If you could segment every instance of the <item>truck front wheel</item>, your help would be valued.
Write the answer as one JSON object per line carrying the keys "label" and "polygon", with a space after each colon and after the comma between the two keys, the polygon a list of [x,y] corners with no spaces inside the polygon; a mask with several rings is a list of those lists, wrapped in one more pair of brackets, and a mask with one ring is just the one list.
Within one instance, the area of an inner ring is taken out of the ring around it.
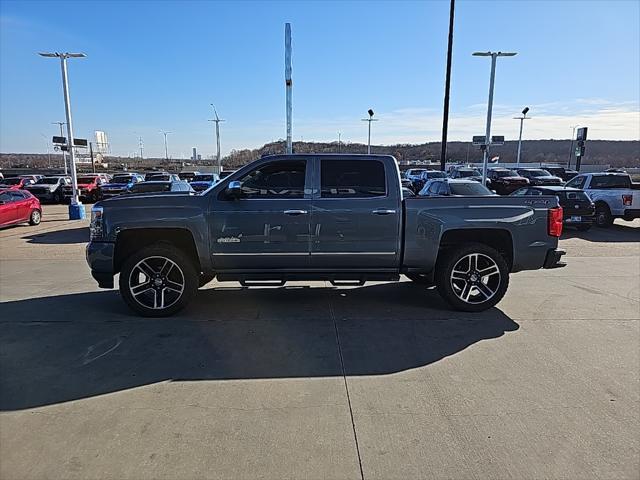
{"label": "truck front wheel", "polygon": [[479,312],[491,308],[499,302],[507,291],[509,280],[509,268],[503,256],[496,250],[486,245],[473,243],[449,249],[443,253],[436,266],[435,278],[438,291],[445,301],[456,310],[472,312]]}
{"label": "truck front wheel", "polygon": [[119,281],[120,292],[127,305],[138,314],[148,317],[161,317],[171,315],[184,308],[193,296],[198,286],[199,276],[192,262],[179,248],[165,244],[158,244],[143,248],[126,259],[122,266]]}

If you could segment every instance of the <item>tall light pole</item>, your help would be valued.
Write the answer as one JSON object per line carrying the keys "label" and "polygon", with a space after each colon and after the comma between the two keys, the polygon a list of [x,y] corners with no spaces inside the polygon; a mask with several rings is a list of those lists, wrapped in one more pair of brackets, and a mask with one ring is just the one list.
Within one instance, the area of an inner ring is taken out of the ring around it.
{"label": "tall light pole", "polygon": [[514,56],[518,53],[512,52],[492,52],[474,52],[472,56],[487,56],[491,57],[491,69],[489,91],[485,139],[485,145],[483,159],[483,176],[482,181],[483,185],[486,185],[488,158],[489,152],[488,152],[491,141],[490,133],[491,129],[491,121],[493,101],[495,74],[496,63],[497,57],[510,56]]}
{"label": "tall light pole", "polygon": [[568,161],[567,168],[571,168],[571,160],[573,156],[573,148],[575,136],[575,131],[579,126],[580,125],[569,126],[572,130],[571,141],[570,146],[569,157]]}
{"label": "tall light pole", "polygon": [[[67,152],[63,150],[62,152],[63,156],[64,168],[64,172],[65,176],[68,175],[67,164],[66,153]],[[66,122],[52,122],[52,124],[56,124],[59,125],[60,129],[60,137],[64,137],[63,129],[63,125],[66,125]]]}
{"label": "tall light pole", "polygon": [[221,163],[220,140],[219,123],[226,120],[220,119],[215,108],[214,104],[210,104],[214,111],[215,119],[208,120],[215,123],[215,127],[216,139],[217,149],[216,160],[218,168],[218,174],[222,173]]}
{"label": "tall light pole", "polygon": [[72,120],[68,82],[67,69],[67,58],[83,58],[87,56],[83,53],[56,53],[38,53],[44,57],[55,57],[60,59],[61,64],[63,87],[65,105],[67,129],[67,146],[70,156],[72,184],[72,194],[71,203],[69,207],[69,217],[71,220],[76,219],[81,219],[85,217],[85,210],[78,198],[76,168],[74,150],[74,141]]}
{"label": "tall light pole", "polygon": [[440,166],[442,171],[445,170],[447,151],[448,120],[449,114],[450,86],[453,42],[454,15],[455,7],[455,0],[450,0],[450,6],[449,27],[448,40],[447,61],[446,66],[445,89],[443,113],[443,125],[442,134],[441,153]]}
{"label": "tall light pole", "polygon": [[169,160],[168,153],[168,147],[167,136],[173,132],[164,131],[160,131],[160,133],[164,135],[164,139],[165,155],[165,160],[167,161]]}
{"label": "tall light pole", "polygon": [[285,23],[285,77],[286,99],[286,154],[292,154],[292,76],[292,69],[291,58],[292,54],[291,33],[291,27],[290,23]]}
{"label": "tall light pole", "polygon": [[376,121],[378,121],[378,119],[373,119],[374,111],[371,109],[368,110],[369,118],[363,119],[360,120],[368,122],[368,141],[367,154],[371,154],[371,122]]}
{"label": "tall light pole", "polygon": [[516,166],[520,168],[521,148],[522,135],[523,127],[523,121],[530,118],[525,117],[529,110],[529,107],[525,107],[522,111],[522,117],[512,117],[515,119],[519,119],[520,121],[520,125],[518,145],[517,154],[517,159]]}

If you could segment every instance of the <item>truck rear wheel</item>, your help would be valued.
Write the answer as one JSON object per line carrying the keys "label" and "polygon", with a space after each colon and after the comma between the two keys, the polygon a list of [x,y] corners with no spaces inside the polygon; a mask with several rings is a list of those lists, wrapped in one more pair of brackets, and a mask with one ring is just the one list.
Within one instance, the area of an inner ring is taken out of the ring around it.
{"label": "truck rear wheel", "polygon": [[607,228],[613,224],[613,218],[610,210],[608,206],[604,203],[597,203],[596,205],[595,218],[595,222],[597,226],[603,228]]}
{"label": "truck rear wheel", "polygon": [[192,262],[179,248],[165,244],[156,244],[139,250],[126,259],[122,266],[119,279],[120,292],[127,305],[138,314],[148,317],[160,317],[172,315],[186,306],[193,296],[198,286],[199,276]]}
{"label": "truck rear wheel", "polygon": [[438,291],[445,301],[456,310],[471,312],[479,312],[490,308],[497,304],[503,297],[508,287],[509,279],[509,268],[503,256],[496,250],[483,244],[475,243],[452,248],[443,253],[436,266],[435,278]]}

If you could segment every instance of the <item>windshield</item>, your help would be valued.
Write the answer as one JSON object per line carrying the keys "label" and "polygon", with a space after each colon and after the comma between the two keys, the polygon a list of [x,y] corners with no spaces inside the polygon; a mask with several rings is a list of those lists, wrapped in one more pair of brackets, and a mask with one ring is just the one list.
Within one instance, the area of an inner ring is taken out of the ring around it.
{"label": "windshield", "polygon": [[89,184],[94,182],[96,177],[81,177],[77,179],[77,183],[80,184]]}
{"label": "windshield", "polygon": [[191,181],[194,177],[199,176],[193,172],[182,172],[178,174],[178,175],[181,180],[184,180]]}
{"label": "windshield", "polygon": [[24,179],[18,178],[6,178],[8,179],[0,180],[0,184],[9,185],[17,185]]}
{"label": "windshield", "polygon": [[457,183],[451,182],[449,184],[452,195],[492,195],[492,192],[490,190],[479,183],[475,182],[471,183]]}
{"label": "windshield", "polygon": [[481,173],[476,169],[467,169],[463,170],[459,170],[459,176],[465,178],[463,177],[481,176]]}
{"label": "windshield", "polygon": [[408,175],[415,176],[420,175],[427,170],[424,169],[412,169],[408,171]]}
{"label": "windshield", "polygon": [[159,192],[168,191],[172,188],[170,183],[146,183],[142,182],[132,186],[130,190],[131,193],[138,193]]}
{"label": "windshield", "polygon": [[38,180],[37,184],[56,184],[60,181],[59,180],[58,178],[43,178],[39,180]]}
{"label": "windshield", "polygon": [[516,172],[509,170],[500,170],[494,172],[495,176],[500,177],[498,178],[509,177],[514,177],[519,176]]}
{"label": "windshield", "polygon": [[552,175],[547,171],[542,169],[537,169],[535,170],[528,170],[529,174],[533,177],[550,176]]}
{"label": "windshield", "polygon": [[132,177],[130,176],[114,176],[110,182],[108,182],[114,184],[125,183],[129,183],[132,179]]}
{"label": "windshield", "polygon": [[194,177],[192,181],[195,182],[207,182],[214,181],[214,178],[212,174],[202,174],[194,176]]}

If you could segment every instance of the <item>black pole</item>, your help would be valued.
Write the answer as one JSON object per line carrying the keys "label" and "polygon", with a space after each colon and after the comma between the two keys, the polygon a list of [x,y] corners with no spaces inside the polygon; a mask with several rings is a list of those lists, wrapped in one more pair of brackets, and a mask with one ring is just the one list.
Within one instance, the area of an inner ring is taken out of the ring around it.
{"label": "black pole", "polygon": [[89,142],[90,153],[92,168],[92,173],[95,173],[94,154],[93,156],[92,142]]}
{"label": "black pole", "polygon": [[444,102],[443,125],[442,133],[441,156],[441,171],[445,170],[447,150],[448,119],[449,115],[449,106],[450,86],[451,70],[452,56],[453,36],[454,18],[455,0],[450,0],[450,16],[449,23],[448,46],[447,56],[446,75]]}

